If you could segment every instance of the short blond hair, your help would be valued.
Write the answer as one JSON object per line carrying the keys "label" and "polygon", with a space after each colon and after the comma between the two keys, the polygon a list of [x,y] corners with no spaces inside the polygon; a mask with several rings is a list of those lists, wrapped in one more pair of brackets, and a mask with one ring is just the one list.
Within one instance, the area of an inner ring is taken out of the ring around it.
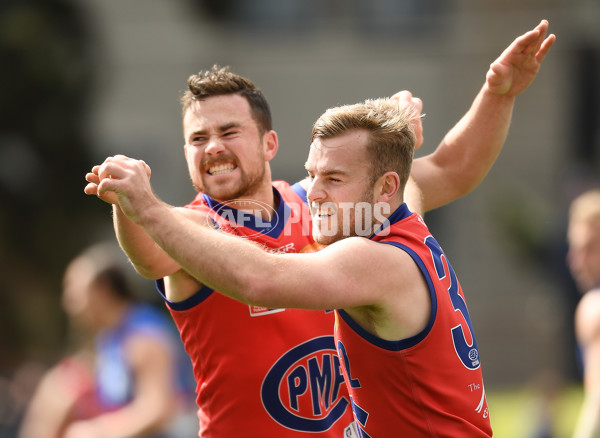
{"label": "short blond hair", "polygon": [[349,105],[345,105],[328,109],[313,125],[311,141],[336,137],[353,130],[366,130],[368,134],[368,141],[367,152],[371,165],[371,172],[370,179],[372,184],[387,171],[395,171],[398,175],[403,189],[410,174],[416,139],[411,122],[416,116],[414,109],[407,107],[400,109],[397,102],[388,98],[366,100],[365,102]]}

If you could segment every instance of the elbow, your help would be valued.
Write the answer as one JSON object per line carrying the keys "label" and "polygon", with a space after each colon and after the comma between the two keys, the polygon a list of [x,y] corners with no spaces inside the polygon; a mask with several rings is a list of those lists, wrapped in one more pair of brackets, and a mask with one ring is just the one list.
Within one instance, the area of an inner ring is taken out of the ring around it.
{"label": "elbow", "polygon": [[154,280],[160,279],[165,277],[171,273],[164,273],[159,269],[153,266],[149,265],[144,265],[132,263],[134,270],[141,276],[147,279]]}
{"label": "elbow", "polygon": [[181,266],[176,263],[170,258],[156,257],[155,258],[137,259],[130,258],[130,262],[137,273],[143,277],[148,279],[155,280],[171,275],[180,270],[181,270]]}
{"label": "elbow", "polygon": [[279,307],[276,292],[275,294],[273,284],[277,283],[271,280],[273,277],[263,272],[246,275],[244,279],[237,287],[238,291],[236,298],[243,303],[256,306],[267,307]]}
{"label": "elbow", "polygon": [[446,197],[449,202],[467,195],[471,193],[483,180],[487,172],[482,172],[478,169],[463,168],[459,169],[448,175],[446,188],[447,186],[448,193]]}

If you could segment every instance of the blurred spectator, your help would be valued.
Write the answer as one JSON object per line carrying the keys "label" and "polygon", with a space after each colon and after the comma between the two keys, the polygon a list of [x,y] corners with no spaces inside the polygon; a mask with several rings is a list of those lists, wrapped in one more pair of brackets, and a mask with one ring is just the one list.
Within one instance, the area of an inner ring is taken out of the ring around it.
{"label": "blurred spectator", "polygon": [[78,352],[64,358],[44,375],[33,396],[22,423],[19,438],[83,438],[136,437],[169,438],[190,437],[197,434],[197,421],[195,417],[194,390],[190,362],[171,322],[160,311],[149,305],[137,301],[128,283],[125,267],[118,263],[124,258],[115,245],[101,244],[90,248],[70,262],[64,274],[62,303],[76,334],[85,336]]}
{"label": "blurred spectator", "polygon": [[600,436],[600,189],[594,189],[585,192],[576,198],[571,204],[569,214],[569,222],[567,236],[569,247],[568,258],[568,264],[573,277],[582,296],[577,306],[575,314],[575,331],[578,344],[581,350],[584,384],[584,399],[573,438],[590,438]]}

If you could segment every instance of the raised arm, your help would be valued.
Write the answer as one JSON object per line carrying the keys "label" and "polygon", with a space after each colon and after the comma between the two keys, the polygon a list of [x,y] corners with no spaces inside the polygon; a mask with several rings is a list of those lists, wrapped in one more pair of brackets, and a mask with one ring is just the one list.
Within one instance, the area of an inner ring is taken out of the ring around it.
{"label": "raised arm", "polygon": [[460,120],[447,134],[435,151],[431,154],[414,160],[411,174],[423,193],[423,209],[427,211],[444,205],[470,192],[483,180],[498,156],[507,136],[516,96],[528,88],[537,75],[543,60],[556,40],[554,35],[546,36],[549,24],[545,19],[537,27],[515,39],[512,43],[491,65],[484,84],[467,113]]}

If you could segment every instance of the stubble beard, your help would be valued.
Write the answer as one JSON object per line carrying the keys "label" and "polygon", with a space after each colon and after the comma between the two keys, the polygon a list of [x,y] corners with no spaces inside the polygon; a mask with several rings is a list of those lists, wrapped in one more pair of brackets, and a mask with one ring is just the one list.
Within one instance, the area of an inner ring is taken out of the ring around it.
{"label": "stubble beard", "polygon": [[[316,235],[313,228],[313,239],[318,243],[324,245],[329,245],[345,238],[360,236],[356,231],[357,226],[356,219],[355,208],[352,208],[349,213],[350,215],[345,223],[343,216],[338,222],[337,220],[337,231],[335,235],[331,236],[320,233],[320,232]],[[367,203],[373,206],[375,202],[373,198],[373,184],[370,184],[363,192],[356,204],[361,203]],[[365,218],[363,217],[360,225],[362,229],[366,229]],[[346,234],[344,228],[345,226],[350,233]],[[336,214],[339,214],[342,210],[338,209]],[[365,238],[369,236],[361,236]]]}
{"label": "stubble beard", "polygon": [[[235,181],[224,184],[205,184],[202,182],[200,184],[192,178],[192,183],[197,192],[202,192],[215,200],[224,201],[245,198],[250,198],[258,192],[263,183],[265,175],[265,169],[263,165],[257,171],[250,174],[241,170],[241,177]],[[202,181],[202,176],[198,177]]]}

